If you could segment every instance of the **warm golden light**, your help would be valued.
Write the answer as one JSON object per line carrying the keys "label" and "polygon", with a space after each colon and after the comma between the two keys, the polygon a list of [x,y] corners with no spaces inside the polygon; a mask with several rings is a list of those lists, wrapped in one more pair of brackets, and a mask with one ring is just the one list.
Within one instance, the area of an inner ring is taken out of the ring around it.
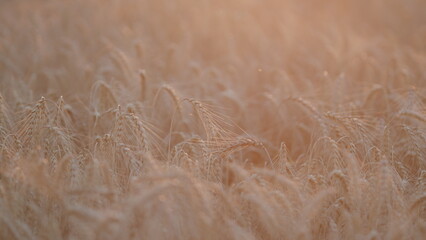
{"label": "warm golden light", "polygon": [[193,0],[30,0],[0,1],[0,239],[270,239],[393,239],[426,239],[426,1],[422,0]]}

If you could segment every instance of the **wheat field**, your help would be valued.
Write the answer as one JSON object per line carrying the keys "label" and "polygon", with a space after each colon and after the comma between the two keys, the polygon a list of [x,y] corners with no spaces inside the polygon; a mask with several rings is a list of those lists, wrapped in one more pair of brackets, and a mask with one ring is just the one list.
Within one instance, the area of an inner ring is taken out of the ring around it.
{"label": "wheat field", "polygon": [[426,1],[422,0],[173,0],[1,0],[0,5],[0,239],[100,239],[212,240],[216,239],[309,240],[324,239],[379,240],[426,239]]}

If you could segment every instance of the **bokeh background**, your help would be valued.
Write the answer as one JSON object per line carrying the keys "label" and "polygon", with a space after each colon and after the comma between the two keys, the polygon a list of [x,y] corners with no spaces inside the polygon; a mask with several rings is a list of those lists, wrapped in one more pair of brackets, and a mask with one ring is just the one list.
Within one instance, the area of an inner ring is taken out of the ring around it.
{"label": "bokeh background", "polygon": [[424,203],[426,187],[426,2],[422,0],[196,0],[13,0],[0,3],[0,224],[0,236],[8,239],[423,239],[426,232]]}

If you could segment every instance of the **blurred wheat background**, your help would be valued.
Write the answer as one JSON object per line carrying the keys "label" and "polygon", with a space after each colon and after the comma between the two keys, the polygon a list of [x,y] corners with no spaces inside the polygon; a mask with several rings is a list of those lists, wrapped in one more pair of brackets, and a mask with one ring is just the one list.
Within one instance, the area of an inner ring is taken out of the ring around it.
{"label": "blurred wheat background", "polygon": [[0,239],[206,239],[305,239],[387,239],[426,239],[426,0],[304,0],[174,0],[60,0],[2,0],[0,4]]}

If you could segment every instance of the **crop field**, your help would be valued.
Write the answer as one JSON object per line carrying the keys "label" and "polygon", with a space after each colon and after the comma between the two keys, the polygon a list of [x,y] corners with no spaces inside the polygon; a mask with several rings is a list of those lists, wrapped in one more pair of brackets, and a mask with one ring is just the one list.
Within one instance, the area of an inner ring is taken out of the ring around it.
{"label": "crop field", "polygon": [[426,0],[65,0],[0,0],[0,239],[69,240],[125,240],[130,239],[169,240],[426,240]]}

